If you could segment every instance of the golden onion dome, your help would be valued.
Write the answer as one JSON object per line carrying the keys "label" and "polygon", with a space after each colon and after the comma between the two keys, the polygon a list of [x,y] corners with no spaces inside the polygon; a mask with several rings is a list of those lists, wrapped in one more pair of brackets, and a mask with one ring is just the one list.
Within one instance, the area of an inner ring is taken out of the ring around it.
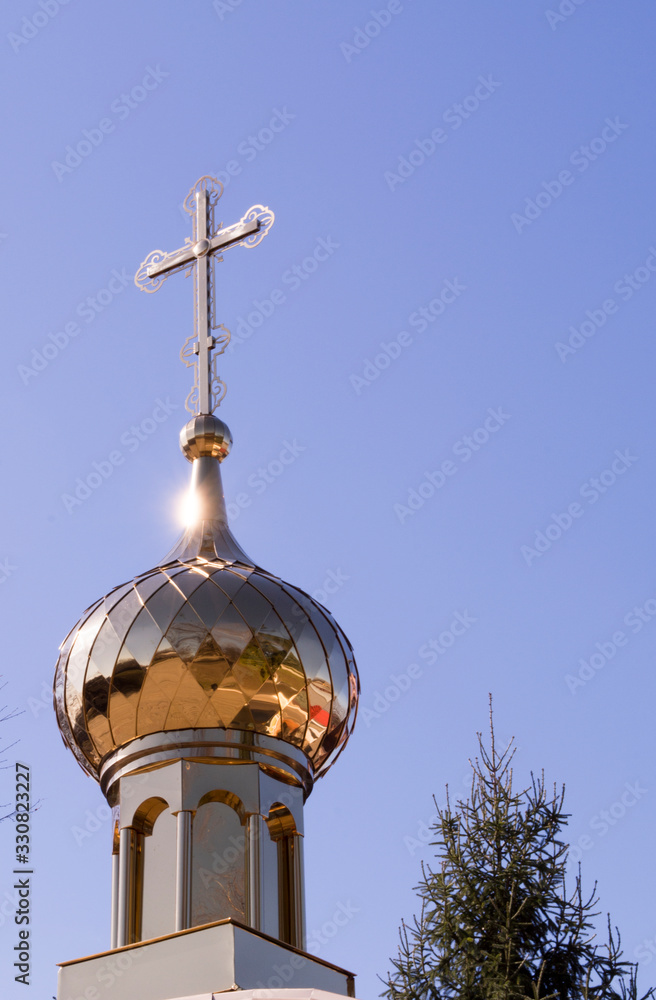
{"label": "golden onion dome", "polygon": [[110,757],[134,741],[156,733],[186,733],[186,742],[193,744],[193,731],[249,732],[290,744],[303,752],[311,776],[324,772],[346,743],[355,719],[359,681],[350,643],[329,612],[307,594],[255,565],[242,550],[228,528],[219,464],[228,453],[232,441],[227,426],[214,416],[198,415],[181,432],[181,448],[192,464],[192,498],[196,508],[193,522],[160,565],[112,591],[89,608],[62,644],[55,677],[55,705],[61,734],[83,768],[97,779]]}

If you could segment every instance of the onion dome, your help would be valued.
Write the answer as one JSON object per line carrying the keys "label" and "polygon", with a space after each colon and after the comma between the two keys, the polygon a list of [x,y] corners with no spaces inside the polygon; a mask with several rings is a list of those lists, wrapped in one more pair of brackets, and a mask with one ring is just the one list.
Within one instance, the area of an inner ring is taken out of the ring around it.
{"label": "onion dome", "polygon": [[206,746],[208,730],[216,740],[236,732],[256,734],[264,745],[279,740],[301,751],[311,779],[326,771],[346,743],[355,720],[359,683],[350,643],[328,611],[303,591],[258,567],[243,551],[229,530],[219,464],[227,455],[232,441],[227,425],[212,415],[194,417],[181,432],[181,449],[192,465],[193,520],[175,547],[157,567],[120,586],[91,606],[63,642],[55,676],[55,704],[61,735],[83,768],[96,779],[117,751],[152,734],[183,734],[185,746]]}

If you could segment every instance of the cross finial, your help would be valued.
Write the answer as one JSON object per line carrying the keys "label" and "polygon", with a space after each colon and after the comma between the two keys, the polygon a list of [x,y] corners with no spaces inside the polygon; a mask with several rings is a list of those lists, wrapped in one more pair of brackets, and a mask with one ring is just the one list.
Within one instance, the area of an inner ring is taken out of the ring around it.
{"label": "cross finial", "polygon": [[[184,209],[193,219],[192,237],[186,239],[184,246],[168,254],[159,250],[151,252],[140,266],[135,276],[135,283],[141,290],[151,293],[157,290],[170,274],[183,270],[194,273],[194,334],[185,340],[180,357],[188,367],[193,366],[195,371],[194,385],[186,400],[186,408],[193,414],[212,414],[225,396],[226,385],[218,376],[216,362],[230,341],[230,331],[222,324],[217,324],[216,311],[214,263],[222,260],[221,252],[231,246],[240,245],[251,247],[258,245],[274,223],[274,213],[262,205],[253,206],[235,225],[224,228],[221,222],[215,231],[214,211],[224,187],[215,177],[203,176],[192,187],[184,202]],[[213,331],[222,331],[216,337]]]}

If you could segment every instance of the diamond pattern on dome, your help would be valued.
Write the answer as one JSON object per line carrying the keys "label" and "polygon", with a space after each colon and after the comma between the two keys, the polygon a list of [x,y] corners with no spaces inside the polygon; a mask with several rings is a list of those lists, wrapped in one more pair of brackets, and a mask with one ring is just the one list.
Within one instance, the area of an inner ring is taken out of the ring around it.
{"label": "diamond pattern on dome", "polygon": [[324,649],[312,624],[308,621],[294,637],[294,642],[308,680],[316,680],[331,685],[331,673],[327,662],[325,658]]}
{"label": "diamond pattern on dome", "polygon": [[137,731],[141,736],[154,732],[164,731],[166,719],[170,706],[170,699],[165,695],[164,690],[149,670],[144,681],[136,711],[136,723]]}
{"label": "diamond pattern on dome", "polygon": [[349,644],[329,614],[305,594],[262,571],[237,564],[198,561],[172,564],[148,573],[118,588],[87,611],[62,648],[55,681],[55,698],[61,731],[82,765],[94,774],[105,756],[139,736],[178,729],[223,728],[250,730],[276,737],[302,748],[318,769],[333,759],[348,737],[356,709],[358,682]]}
{"label": "diamond pattern on dome", "polygon": [[245,730],[255,730],[255,724],[248,705],[247,705],[242,709],[240,710],[234,718],[230,728]]}
{"label": "diamond pattern on dome", "polygon": [[259,632],[263,623],[267,618],[272,610],[271,604],[250,584],[240,589],[238,593],[232,598],[232,603],[255,633]]}
{"label": "diamond pattern on dome", "polygon": [[196,728],[203,729],[210,729],[223,726],[214,706],[209,701],[198,717],[196,723]]}
{"label": "diamond pattern on dome", "polygon": [[185,601],[185,598],[178,589],[167,580],[165,585],[156,592],[146,603],[146,608],[164,634]]}
{"label": "diamond pattern on dome", "polygon": [[291,636],[277,613],[272,609],[258,631],[258,639],[268,658],[271,665],[276,669],[294,649]]}
{"label": "diamond pattern on dome", "polygon": [[244,585],[251,572],[244,569],[241,574],[236,572],[230,567],[227,567],[212,574],[211,578],[223,591],[226,595],[232,599]]}
{"label": "diamond pattern on dome", "polygon": [[228,675],[224,680],[210,700],[222,720],[224,728],[228,728],[234,726],[235,720],[246,707],[247,703],[247,698],[232,677]]}
{"label": "diamond pattern on dome", "polygon": [[293,647],[292,646],[283,662],[277,666],[273,678],[282,707],[289,702],[304,685],[306,680],[304,671]]}
{"label": "diamond pattern on dome", "polygon": [[253,633],[235,607],[230,604],[221,615],[211,630],[212,635],[225,657],[232,666],[239,658],[244,650],[253,639]]}
{"label": "diamond pattern on dome", "polygon": [[254,638],[248,645],[232,668],[232,675],[239,686],[248,698],[253,697],[270,677],[267,659],[262,649]]}
{"label": "diamond pattern on dome", "polygon": [[134,584],[134,588],[138,595],[141,602],[145,605],[157,590],[163,586],[168,582],[167,577],[158,570],[147,575]]}
{"label": "diamond pattern on dome", "polygon": [[133,581],[118,586],[99,602],[103,607],[104,614],[107,615],[112,609],[133,587]]}
{"label": "diamond pattern on dome", "polygon": [[230,670],[230,665],[223,655],[221,650],[211,635],[208,634],[200,648],[196,657],[187,668],[209,697],[218,687]]}
{"label": "diamond pattern on dome", "polygon": [[188,567],[179,571],[175,570],[167,571],[166,575],[168,575],[171,581],[182,593],[187,600],[202,584],[207,578],[207,573],[195,567]]}
{"label": "diamond pattern on dome", "polygon": [[260,632],[257,637],[260,645],[267,659],[270,671],[276,671],[283,662],[292,648],[292,644],[291,639],[285,639],[278,636]]}
{"label": "diamond pattern on dome", "polygon": [[189,663],[196,655],[203,641],[208,634],[208,630],[189,603],[185,603],[172,622],[166,632],[166,637],[176,652],[184,662]]}
{"label": "diamond pattern on dome", "polygon": [[107,616],[119,638],[123,639],[138,614],[142,610],[142,605],[136,590],[132,589],[129,593],[124,596],[109,612]]}
{"label": "diamond pattern on dome", "polygon": [[137,710],[137,726],[138,732],[143,734],[165,730],[167,716],[172,702],[176,696],[186,671],[185,666],[179,658],[174,655],[151,665],[147,672]]}
{"label": "diamond pattern on dome", "polygon": [[104,613],[102,607],[97,607],[80,629],[72,645],[68,659],[68,667],[67,672],[69,680],[73,681],[73,674],[76,680],[80,674],[84,675],[87,659],[95,638],[104,619]]}
{"label": "diamond pattern on dome", "polygon": [[252,585],[268,600],[269,604],[275,608],[278,614],[286,624],[288,631],[293,639],[295,632],[307,622],[307,616],[298,603],[275,581],[267,575],[258,574],[257,578],[251,581]]}
{"label": "diamond pattern on dome", "polygon": [[199,717],[208,704],[209,700],[208,696],[187,667],[185,671],[166,720],[166,728],[175,729],[196,728]]}
{"label": "diamond pattern on dome", "polygon": [[161,633],[158,626],[144,607],[137,616],[125,638],[123,648],[129,652],[137,663],[143,667],[148,667],[161,640]]}
{"label": "diamond pattern on dome", "polygon": [[255,726],[258,730],[269,733],[273,730],[279,730],[281,722],[281,711],[275,687],[272,680],[268,680],[260,689],[257,694],[250,699],[249,707]]}
{"label": "diamond pattern on dome", "polygon": [[92,647],[90,660],[100,672],[110,675],[119,653],[122,644],[110,621],[106,618],[97,634],[97,637]]}
{"label": "diamond pattern on dome", "polygon": [[230,599],[217,586],[213,581],[208,579],[190,596],[189,602],[209,630],[214,626],[219,616],[228,606]]}

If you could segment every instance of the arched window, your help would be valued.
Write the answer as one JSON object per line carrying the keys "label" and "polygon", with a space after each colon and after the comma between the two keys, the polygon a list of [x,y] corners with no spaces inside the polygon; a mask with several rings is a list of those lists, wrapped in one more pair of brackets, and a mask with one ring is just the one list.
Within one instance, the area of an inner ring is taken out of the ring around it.
{"label": "arched window", "polygon": [[141,834],[141,915],[138,940],[146,940],[171,932],[175,925],[176,821],[164,799],[155,796],[145,801],[136,812],[133,821],[135,827]]}
{"label": "arched window", "polygon": [[246,923],[246,875],[248,855],[245,822],[245,810],[242,802],[235,794],[220,790],[214,790],[207,793],[200,799],[193,821],[192,854],[192,906],[191,927],[230,917]]}

